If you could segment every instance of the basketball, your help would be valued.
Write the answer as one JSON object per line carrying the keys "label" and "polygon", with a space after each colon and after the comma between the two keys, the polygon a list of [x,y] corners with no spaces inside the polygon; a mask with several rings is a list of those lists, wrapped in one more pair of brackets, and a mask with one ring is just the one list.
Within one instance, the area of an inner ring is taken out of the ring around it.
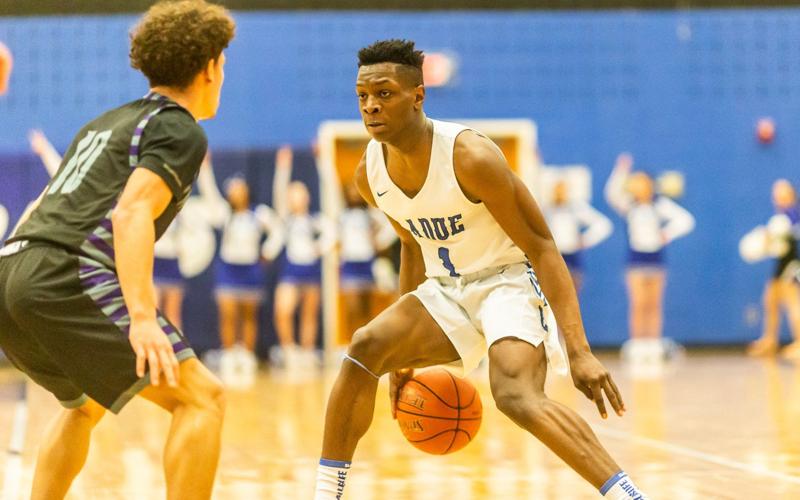
{"label": "basketball", "polygon": [[467,380],[455,376],[445,369],[435,369],[420,373],[405,384],[400,392],[397,407],[397,420],[406,439],[415,447],[427,453],[441,455],[452,453],[465,447],[476,435],[480,427],[482,416],[482,404],[478,392],[473,384]]}

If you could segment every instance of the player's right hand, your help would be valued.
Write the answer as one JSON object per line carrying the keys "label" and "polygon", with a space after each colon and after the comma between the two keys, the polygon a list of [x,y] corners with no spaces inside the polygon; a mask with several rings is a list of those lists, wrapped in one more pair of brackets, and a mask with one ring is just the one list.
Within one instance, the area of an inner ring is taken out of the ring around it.
{"label": "player's right hand", "polygon": [[157,321],[158,320],[148,320],[132,321],[129,336],[129,341],[136,355],[136,372],[138,377],[144,377],[148,366],[152,385],[158,387],[162,373],[170,387],[177,387],[179,375],[179,363],[173,349],[172,345],[167,336],[163,331]]}
{"label": "player's right hand", "polygon": [[401,388],[414,376],[414,369],[403,369],[390,373],[390,390],[389,394],[391,407],[392,418],[396,420],[397,408],[397,402]]}

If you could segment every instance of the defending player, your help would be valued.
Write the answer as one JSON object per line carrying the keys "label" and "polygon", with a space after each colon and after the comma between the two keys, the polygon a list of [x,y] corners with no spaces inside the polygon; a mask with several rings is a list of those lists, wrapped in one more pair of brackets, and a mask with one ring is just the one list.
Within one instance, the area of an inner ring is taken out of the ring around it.
{"label": "defending player", "polygon": [[[356,333],[329,399],[315,498],[319,500],[342,498],[347,472],[358,442],[371,424],[379,376],[391,372],[391,403],[394,414],[398,390],[412,373],[397,370],[460,361],[466,372],[475,366],[488,350],[491,389],[498,408],[516,423],[533,434],[606,496],[613,499],[645,498],[602,447],[586,423],[572,410],[547,398],[543,389],[548,363],[557,372],[567,372],[566,360],[558,341],[553,312],[566,339],[574,382],[606,418],[604,394],[620,416],[625,407],[611,377],[591,352],[584,333],[576,294],[566,267],[537,206],[524,184],[513,174],[498,148],[489,139],[463,126],[428,119],[423,111],[422,52],[415,50],[413,41],[383,40],[361,50],[356,88],[363,120],[372,138],[356,173],[356,182],[364,198],[388,214],[402,241],[401,299]],[[541,288],[532,269],[538,270]]]}
{"label": "defending player", "polygon": [[75,137],[58,171],[39,199],[39,204],[0,251],[0,344],[12,362],[60,400],[64,408],[46,432],[38,457],[31,495],[33,499],[62,499],[85,462],[92,430],[107,409],[116,413],[137,393],[173,414],[165,451],[165,468],[168,498],[210,498],[218,460],[224,405],[221,384],[200,364],[181,332],[156,311],[153,281],[153,248],[190,193],[207,146],[206,136],[197,121],[215,116],[224,77],[225,49],[234,35],[234,22],[225,10],[201,0],[188,0],[154,5],[134,29],[131,39],[130,62],[148,78],[152,90],[146,96],[110,111],[89,122]]}

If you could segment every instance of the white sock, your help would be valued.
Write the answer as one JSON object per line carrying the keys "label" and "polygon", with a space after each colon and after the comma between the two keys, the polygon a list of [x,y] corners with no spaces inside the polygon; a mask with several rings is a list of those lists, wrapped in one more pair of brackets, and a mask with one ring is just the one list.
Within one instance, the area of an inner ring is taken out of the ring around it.
{"label": "white sock", "polygon": [[646,496],[641,491],[632,481],[625,472],[620,471],[609,479],[600,489],[600,492],[605,498],[613,500],[648,500]]}
{"label": "white sock", "polygon": [[350,462],[346,462],[321,459],[318,467],[316,488],[314,500],[342,500],[346,477],[351,464]]}

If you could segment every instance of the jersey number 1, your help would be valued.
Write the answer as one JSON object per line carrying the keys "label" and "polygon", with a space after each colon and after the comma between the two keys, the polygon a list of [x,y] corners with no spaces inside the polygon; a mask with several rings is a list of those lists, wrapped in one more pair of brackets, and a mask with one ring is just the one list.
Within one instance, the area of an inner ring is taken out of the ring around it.
{"label": "jersey number 1", "polygon": [[67,194],[72,192],[80,185],[84,178],[107,144],[112,134],[111,130],[101,132],[89,131],[87,134],[78,144],[75,152],[63,169],[59,172],[48,190],[48,194],[57,194],[55,193]]}
{"label": "jersey number 1", "polygon": [[449,248],[441,247],[438,250],[438,255],[442,263],[444,268],[449,271],[449,275],[452,277],[457,277],[461,275],[457,272],[456,273],[455,267],[450,258]]}

